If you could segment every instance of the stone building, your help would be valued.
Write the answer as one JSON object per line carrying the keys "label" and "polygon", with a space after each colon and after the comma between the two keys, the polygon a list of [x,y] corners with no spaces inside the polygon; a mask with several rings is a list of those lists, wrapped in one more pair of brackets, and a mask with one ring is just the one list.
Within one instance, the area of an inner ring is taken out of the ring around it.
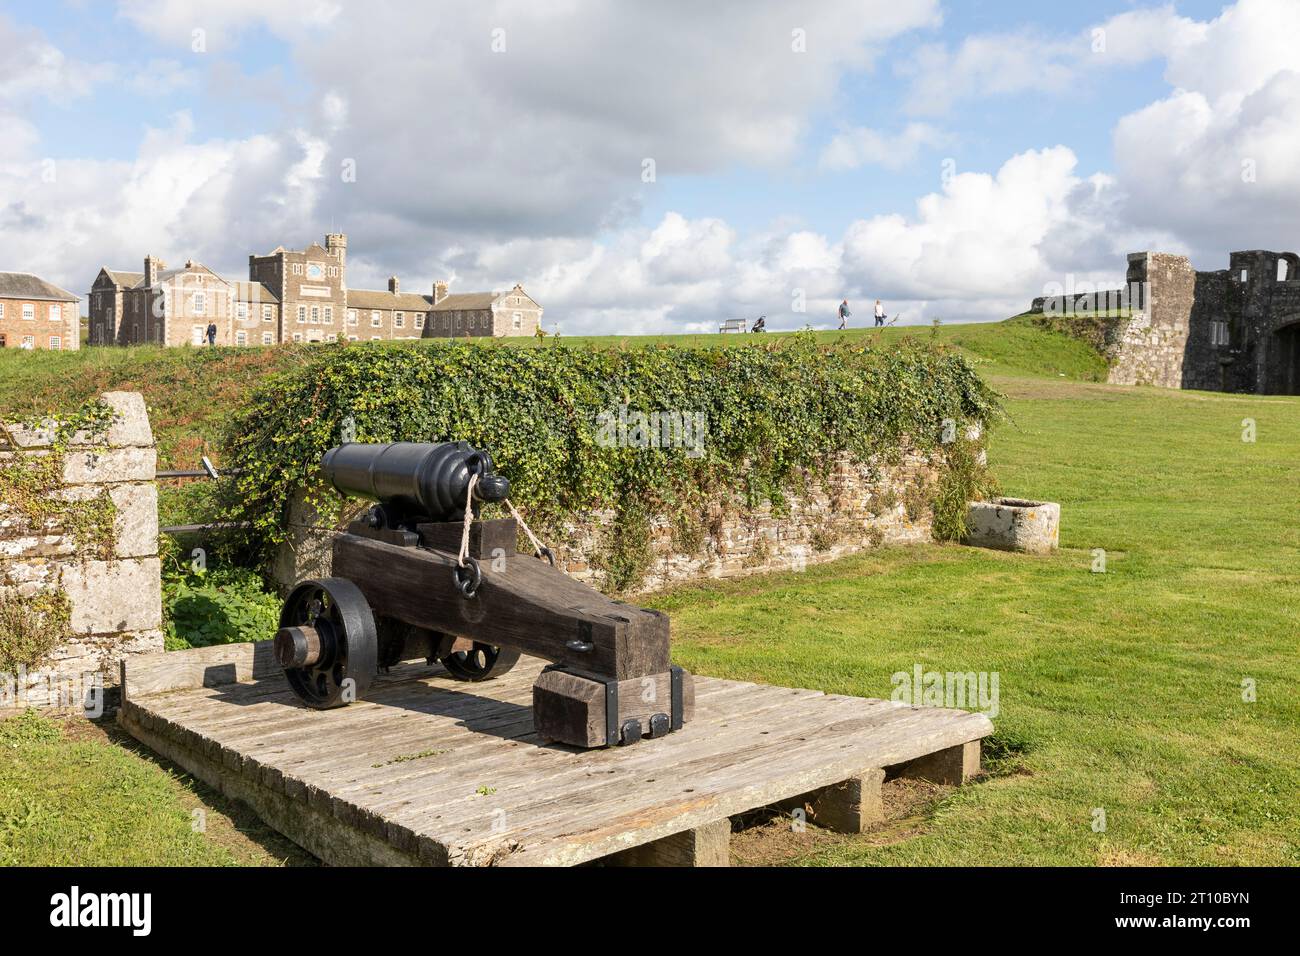
{"label": "stone building", "polygon": [[446,282],[435,283],[429,295],[401,292],[398,277],[390,277],[386,291],[347,288],[347,236],[336,232],[298,252],[280,246],[263,256],[249,255],[249,281],[228,281],[195,262],[169,272],[159,260],[146,256],[143,274],[102,268],[90,291],[90,339],[95,344],[203,344],[202,331],[210,321],[218,325],[217,345],[267,345],[280,343],[415,339],[437,337],[533,335],[540,326],[542,307],[518,285],[505,292],[449,294]]}
{"label": "stone building", "polygon": [[1059,316],[1106,316],[1104,350],[1111,365],[1109,381],[1118,384],[1152,384],[1166,387],[1271,394],[1300,394],[1300,255],[1259,250],[1231,252],[1228,270],[1195,271],[1187,257],[1157,252],[1136,253],[1129,255],[1125,289],[1036,299],[1030,311]]}
{"label": "stone building", "polygon": [[30,273],[0,272],[0,348],[74,350],[80,347],[79,297]]}

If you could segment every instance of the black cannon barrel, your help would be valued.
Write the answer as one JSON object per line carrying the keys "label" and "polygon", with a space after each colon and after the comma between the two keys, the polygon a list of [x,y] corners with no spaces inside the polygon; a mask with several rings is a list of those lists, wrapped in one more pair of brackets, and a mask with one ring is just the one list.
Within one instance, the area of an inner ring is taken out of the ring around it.
{"label": "black cannon barrel", "polygon": [[330,484],[342,494],[371,499],[438,520],[448,520],[463,513],[470,474],[476,474],[480,477],[475,489],[475,501],[499,502],[509,495],[508,480],[495,474],[492,458],[487,451],[476,449],[464,441],[451,443],[430,443],[346,444],[330,449],[322,458],[321,467]]}

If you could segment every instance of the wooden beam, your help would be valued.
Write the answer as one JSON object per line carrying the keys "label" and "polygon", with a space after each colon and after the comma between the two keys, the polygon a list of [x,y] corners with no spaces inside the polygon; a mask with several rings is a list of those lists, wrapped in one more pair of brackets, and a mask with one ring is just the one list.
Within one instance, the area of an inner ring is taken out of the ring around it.
{"label": "wooden beam", "polygon": [[955,786],[963,784],[980,771],[981,759],[981,740],[976,740],[946,748],[895,767],[898,776],[923,779],[939,784]]}
{"label": "wooden beam", "polygon": [[605,865],[620,866],[681,867],[726,867],[730,865],[730,848],[731,824],[729,818],[715,821],[614,854],[601,860]]}
{"label": "wooden beam", "polygon": [[806,798],[810,821],[822,827],[841,833],[861,833],[884,820],[884,814],[881,790],[885,774],[884,769],[872,768],[842,782],[815,792]]}

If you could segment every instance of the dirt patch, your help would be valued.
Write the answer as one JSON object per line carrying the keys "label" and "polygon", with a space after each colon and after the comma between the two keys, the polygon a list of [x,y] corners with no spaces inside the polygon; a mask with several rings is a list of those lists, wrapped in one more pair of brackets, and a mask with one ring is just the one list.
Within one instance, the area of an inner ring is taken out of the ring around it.
{"label": "dirt patch", "polygon": [[738,866],[773,866],[784,865],[838,847],[849,845],[878,847],[899,843],[924,833],[927,828],[930,808],[953,789],[921,780],[896,778],[882,784],[884,820],[867,832],[860,834],[839,834],[808,823],[801,827],[794,825],[789,811],[777,809],[756,810],[739,818],[741,830],[733,833],[731,843],[732,864]]}

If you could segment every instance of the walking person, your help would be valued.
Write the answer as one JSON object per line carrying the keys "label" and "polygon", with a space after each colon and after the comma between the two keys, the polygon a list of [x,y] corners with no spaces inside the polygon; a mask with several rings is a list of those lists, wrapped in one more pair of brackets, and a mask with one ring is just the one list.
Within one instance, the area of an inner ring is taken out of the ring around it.
{"label": "walking person", "polygon": [[217,333],[217,325],[213,322],[208,325],[206,333],[207,342],[209,346],[214,346]]}
{"label": "walking person", "polygon": [[874,311],[875,327],[882,327],[885,323],[886,314],[881,302],[878,298],[875,303]]}
{"label": "walking person", "polygon": [[839,328],[841,330],[845,330],[847,319],[851,314],[848,307],[848,300],[843,300],[838,309],[838,313],[840,321]]}

